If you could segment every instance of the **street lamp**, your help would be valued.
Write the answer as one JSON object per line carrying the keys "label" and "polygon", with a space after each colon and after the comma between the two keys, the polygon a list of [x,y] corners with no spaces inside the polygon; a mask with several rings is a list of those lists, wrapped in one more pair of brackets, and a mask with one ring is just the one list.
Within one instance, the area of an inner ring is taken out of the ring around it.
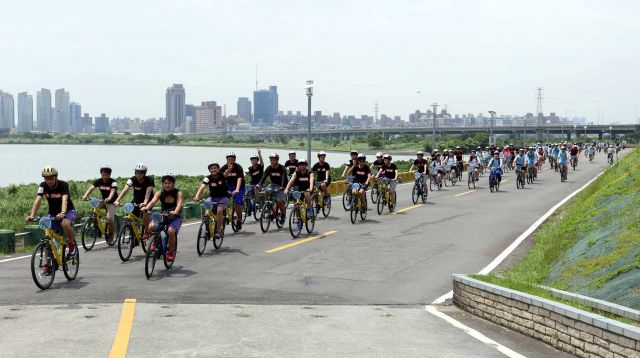
{"label": "street lamp", "polygon": [[584,134],[586,138],[587,135],[587,126],[586,125],[582,128],[584,128]]}
{"label": "street lamp", "polygon": [[311,146],[312,142],[311,135],[311,100],[313,93],[313,88],[317,83],[315,85],[313,80],[308,80],[305,87],[308,100],[308,112],[307,135],[307,162],[311,164]]}
{"label": "street lamp", "polygon": [[491,115],[490,128],[490,135],[489,144],[491,145],[495,144],[493,138],[493,129],[496,113],[495,111],[489,111],[487,112]]}

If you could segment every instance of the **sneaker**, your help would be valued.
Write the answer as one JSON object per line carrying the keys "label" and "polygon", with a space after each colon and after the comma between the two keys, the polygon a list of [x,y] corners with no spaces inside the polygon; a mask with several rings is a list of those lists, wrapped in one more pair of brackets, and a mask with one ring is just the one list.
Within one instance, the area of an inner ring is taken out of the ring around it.
{"label": "sneaker", "polygon": [[76,251],[76,246],[74,241],[70,241],[68,245],[69,252],[69,256],[74,256],[76,254],[75,249]]}
{"label": "sneaker", "polygon": [[42,267],[42,275],[47,276],[49,276],[51,273],[51,267],[48,265],[46,265]]}
{"label": "sneaker", "polygon": [[172,252],[168,252],[166,255],[167,261],[172,262],[175,260],[175,254]]}
{"label": "sneaker", "polygon": [[284,225],[285,221],[286,221],[286,217],[284,214],[280,216],[280,225]]}
{"label": "sneaker", "polygon": [[213,237],[214,240],[216,240],[220,238],[220,233],[216,232]]}

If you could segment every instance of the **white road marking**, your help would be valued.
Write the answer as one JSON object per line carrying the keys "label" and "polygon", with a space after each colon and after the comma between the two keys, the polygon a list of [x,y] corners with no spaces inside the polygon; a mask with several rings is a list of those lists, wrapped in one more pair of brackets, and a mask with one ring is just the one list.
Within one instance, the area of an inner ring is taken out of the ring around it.
{"label": "white road marking", "polygon": [[453,326],[462,330],[469,335],[479,341],[499,351],[507,356],[511,358],[526,358],[525,356],[518,353],[506,347],[487,337],[481,333],[469,327],[445,314],[437,310],[436,306],[426,305],[425,310],[435,316],[440,318],[444,320]]}

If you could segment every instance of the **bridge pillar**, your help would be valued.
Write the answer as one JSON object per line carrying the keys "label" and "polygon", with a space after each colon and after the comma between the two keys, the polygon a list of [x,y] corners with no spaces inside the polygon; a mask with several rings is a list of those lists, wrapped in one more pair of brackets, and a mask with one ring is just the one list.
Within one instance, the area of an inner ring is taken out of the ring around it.
{"label": "bridge pillar", "polygon": [[601,140],[603,139],[603,133],[601,130],[598,134],[598,139]]}
{"label": "bridge pillar", "polygon": [[566,139],[567,137],[567,142],[571,141],[571,132],[568,132],[567,135]]}

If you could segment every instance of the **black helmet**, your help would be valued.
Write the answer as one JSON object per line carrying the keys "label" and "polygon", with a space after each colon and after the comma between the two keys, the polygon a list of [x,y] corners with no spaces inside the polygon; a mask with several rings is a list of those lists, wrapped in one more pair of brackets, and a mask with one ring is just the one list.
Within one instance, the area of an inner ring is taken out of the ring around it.
{"label": "black helmet", "polygon": [[362,153],[360,153],[357,155],[357,159],[360,160],[366,160],[366,155]]}
{"label": "black helmet", "polygon": [[208,165],[208,169],[211,169],[212,166],[216,166],[216,167],[220,168],[220,166],[217,162],[213,162]]}

